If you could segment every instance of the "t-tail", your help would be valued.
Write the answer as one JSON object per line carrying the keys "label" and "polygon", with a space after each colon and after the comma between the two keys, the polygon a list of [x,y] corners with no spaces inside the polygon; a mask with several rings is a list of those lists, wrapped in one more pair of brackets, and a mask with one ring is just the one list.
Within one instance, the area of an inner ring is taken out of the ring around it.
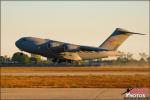
{"label": "t-tail", "polygon": [[146,35],[144,34],[132,32],[129,31],[121,28],[116,28],[116,30],[102,43],[99,47],[103,49],[110,50],[117,50],[117,48],[131,35],[133,34]]}

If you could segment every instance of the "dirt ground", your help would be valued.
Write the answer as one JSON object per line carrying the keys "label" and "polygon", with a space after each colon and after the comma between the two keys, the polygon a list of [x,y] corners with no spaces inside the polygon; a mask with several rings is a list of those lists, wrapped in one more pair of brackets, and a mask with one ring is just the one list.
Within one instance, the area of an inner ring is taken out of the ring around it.
{"label": "dirt ground", "polygon": [[149,85],[150,80],[150,76],[138,75],[120,75],[122,76],[114,75],[107,75],[93,76],[87,75],[89,76],[2,76],[1,79],[1,88],[36,88],[38,87],[43,88],[47,87],[46,88],[50,87],[48,88],[120,88],[137,87],[150,87],[150,83]]}
{"label": "dirt ground", "polygon": [[132,72],[136,71],[137,73],[137,71],[140,72],[146,72],[150,71],[150,67],[148,66],[114,66],[116,67],[112,66],[108,66],[92,67],[93,66],[87,67],[50,67],[52,66],[48,67],[39,67],[33,66],[35,67],[1,67],[1,73],[8,73],[6,72],[13,73],[18,73],[27,72],[25,73],[30,72],[28,73],[35,72],[33,73],[38,72],[43,72],[41,73],[48,72],[94,72],[109,71],[117,71],[115,72],[120,71],[118,72],[122,71],[125,72],[125,71],[129,72],[133,71]]}
{"label": "dirt ground", "polygon": [[[138,87],[150,87],[150,76],[148,75],[97,75],[75,76],[71,76],[67,75],[69,76],[1,76],[1,88],[18,88],[16,87],[23,88],[43,88],[47,87],[56,88],[99,88],[119,88]],[[150,72],[149,67],[135,67],[137,66],[131,67],[122,67],[116,66],[118,67],[112,67],[106,66],[104,67],[1,67],[1,73],[25,73],[23,72],[29,73],[27,72],[32,73],[32,72],[36,73],[55,72],[103,72],[108,71],[117,73],[120,72],[125,72],[129,73],[136,72]]]}

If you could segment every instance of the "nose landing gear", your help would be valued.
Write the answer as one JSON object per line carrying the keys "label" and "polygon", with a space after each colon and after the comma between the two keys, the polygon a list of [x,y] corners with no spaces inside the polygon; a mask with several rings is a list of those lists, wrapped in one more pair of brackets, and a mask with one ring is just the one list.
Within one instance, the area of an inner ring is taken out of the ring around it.
{"label": "nose landing gear", "polygon": [[23,56],[23,54],[24,54],[22,50],[21,49],[20,55]]}

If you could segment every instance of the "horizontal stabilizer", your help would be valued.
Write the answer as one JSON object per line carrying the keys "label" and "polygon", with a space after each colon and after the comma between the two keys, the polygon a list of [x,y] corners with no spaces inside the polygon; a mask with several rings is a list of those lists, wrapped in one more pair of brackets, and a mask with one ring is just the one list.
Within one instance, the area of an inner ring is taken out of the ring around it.
{"label": "horizontal stabilizer", "polygon": [[133,32],[129,32],[129,33],[134,34],[142,35],[146,35],[147,34],[137,33]]}

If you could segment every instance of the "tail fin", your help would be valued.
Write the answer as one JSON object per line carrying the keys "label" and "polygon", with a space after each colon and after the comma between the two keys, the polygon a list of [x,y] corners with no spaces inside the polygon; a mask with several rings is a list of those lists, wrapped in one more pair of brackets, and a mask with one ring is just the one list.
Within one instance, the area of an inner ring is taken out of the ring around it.
{"label": "tail fin", "polygon": [[117,50],[117,49],[130,35],[134,34],[145,35],[145,34],[130,32],[129,31],[119,28],[117,28],[103,43],[99,46],[100,48],[110,50]]}

